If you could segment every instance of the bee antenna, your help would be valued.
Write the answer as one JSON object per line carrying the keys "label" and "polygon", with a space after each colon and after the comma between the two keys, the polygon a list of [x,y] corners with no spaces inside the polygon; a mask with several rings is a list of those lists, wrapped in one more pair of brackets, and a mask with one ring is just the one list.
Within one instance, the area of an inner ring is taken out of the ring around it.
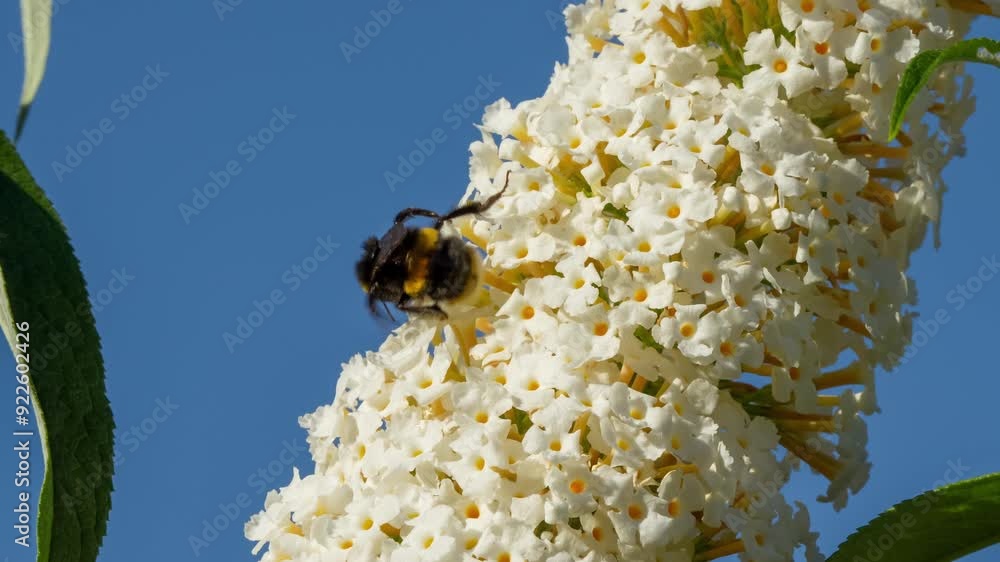
{"label": "bee antenna", "polygon": [[396,321],[390,310],[386,302],[382,300],[382,304],[384,309],[386,313],[392,321]]}
{"label": "bee antenna", "polygon": [[476,212],[484,212],[495,204],[505,192],[509,184],[509,180],[512,170],[508,170],[506,174],[504,184],[500,191],[494,194],[481,203],[480,204],[480,209]]}

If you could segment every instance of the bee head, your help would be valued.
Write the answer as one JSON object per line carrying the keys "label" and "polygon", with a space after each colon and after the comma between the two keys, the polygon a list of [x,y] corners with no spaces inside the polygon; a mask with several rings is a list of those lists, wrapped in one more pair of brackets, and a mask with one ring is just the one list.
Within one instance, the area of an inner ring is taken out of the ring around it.
{"label": "bee head", "polygon": [[362,256],[356,264],[356,276],[361,286],[365,292],[369,292],[374,281],[373,276],[375,263],[380,249],[377,237],[370,237],[362,244]]}

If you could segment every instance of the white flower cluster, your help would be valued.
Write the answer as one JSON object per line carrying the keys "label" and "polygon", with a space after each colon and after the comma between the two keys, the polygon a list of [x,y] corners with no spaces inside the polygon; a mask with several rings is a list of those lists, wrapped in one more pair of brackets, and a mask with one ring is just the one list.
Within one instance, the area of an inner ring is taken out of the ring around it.
{"label": "white flower cluster", "polygon": [[904,270],[939,209],[942,167],[962,145],[958,131],[972,105],[955,69],[936,80],[912,107],[909,125],[896,144],[885,143],[889,111],[901,72],[915,54],[962,37],[980,0],[593,0],[567,9],[569,56],[542,97],[513,107],[504,99],[488,108],[472,153],[470,193],[495,194],[509,171],[509,190],[485,216],[459,223],[459,232],[486,252],[478,301],[451,309],[447,323],[421,317],[405,324],[380,349],[345,364],[333,404],[304,417],[316,472],[267,495],[266,508],[247,525],[247,537],[269,547],[263,561],[692,561],[730,556],[757,562],[789,561],[800,548],[808,560],[821,560],[804,506],[790,507],[781,487],[803,462],[830,480],[823,498],[839,509],[867,480],[866,426],[860,416],[876,410],[872,373],[897,364],[908,341],[914,289]]}

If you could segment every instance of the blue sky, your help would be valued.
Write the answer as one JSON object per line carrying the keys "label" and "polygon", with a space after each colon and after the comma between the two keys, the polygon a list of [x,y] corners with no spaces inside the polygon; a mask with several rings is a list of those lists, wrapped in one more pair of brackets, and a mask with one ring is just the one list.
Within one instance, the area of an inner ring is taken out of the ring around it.
{"label": "blue sky", "polygon": [[[556,60],[565,60],[564,27],[552,21],[558,2],[421,3],[403,0],[386,24],[369,23],[390,2],[295,4],[252,2],[91,2],[64,0],[54,18],[54,41],[45,80],[19,149],[66,222],[92,295],[107,368],[107,386],[118,427],[118,466],[110,521],[101,561],[251,560],[242,522],[261,507],[267,490],[288,482],[293,464],[310,471],[311,463],[297,417],[331,400],[339,365],[355,353],[376,347],[388,332],[369,318],[352,271],[363,238],[384,230],[395,210],[413,205],[446,210],[462,195],[467,181],[468,148],[484,104],[502,95],[515,102],[542,94]],[[824,505],[812,509],[825,552],[885,507],[960,473],[961,479],[1000,469],[993,400],[1000,388],[994,352],[1000,282],[988,281],[960,309],[949,292],[978,274],[982,259],[1000,253],[1000,241],[991,229],[1000,200],[992,163],[1000,107],[982,101],[967,130],[970,151],[945,172],[953,190],[947,194],[940,251],[927,244],[915,257],[911,274],[918,280],[924,319],[944,309],[949,321],[927,339],[912,361],[879,381],[881,414],[870,419],[872,479],[839,515]],[[4,41],[0,61],[9,84],[0,93],[10,132],[19,92],[22,56]],[[13,514],[4,507],[0,516],[0,552],[14,562],[34,560],[34,553],[13,545]],[[434,151],[399,182],[385,179],[420,142]],[[812,475],[797,476],[787,493],[812,505],[823,483]],[[1000,89],[1000,72],[976,68],[979,100],[994,99]],[[3,2],[4,33],[19,31],[16,2]],[[367,26],[379,33],[346,55],[341,46]],[[985,22],[976,27],[977,35],[1000,36],[1000,24]],[[14,502],[13,488],[5,476],[0,507]],[[196,553],[189,537],[215,537]],[[74,155],[71,148],[88,139],[94,150]],[[11,359],[0,353],[0,372],[14,372]],[[0,467],[13,467],[14,455],[0,452]],[[997,549],[967,559],[992,560]],[[3,383],[13,397],[12,376]],[[204,189],[212,181],[226,187]]]}

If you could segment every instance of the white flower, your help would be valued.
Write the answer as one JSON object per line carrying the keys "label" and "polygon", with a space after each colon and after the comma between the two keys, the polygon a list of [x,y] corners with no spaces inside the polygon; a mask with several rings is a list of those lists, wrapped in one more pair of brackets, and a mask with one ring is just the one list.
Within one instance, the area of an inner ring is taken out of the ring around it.
{"label": "white flower", "polygon": [[791,98],[811,87],[818,79],[817,71],[802,64],[802,59],[795,47],[782,37],[776,45],[773,30],[768,29],[748,35],[744,59],[747,64],[757,64],[761,67],[744,77],[744,83],[748,90],[760,96],[768,102],[778,97],[777,85],[783,86],[787,97]]}
{"label": "white flower", "polygon": [[698,332],[700,318],[707,305],[700,304],[688,305],[677,304],[667,309],[667,313],[653,329],[653,335],[659,343],[665,347],[670,347],[683,345],[698,353],[702,351],[694,337]]}
{"label": "white flower", "polygon": [[694,230],[715,215],[717,197],[712,189],[705,185],[677,189],[669,188],[665,189],[660,185],[645,184],[638,188],[638,195],[631,205],[628,224],[636,231],[642,233],[655,233]]}
{"label": "white flower", "polygon": [[902,26],[890,31],[892,20],[885,14],[875,11],[869,11],[864,14],[857,25],[864,30],[857,35],[854,45],[846,51],[847,60],[863,65],[872,82],[880,86],[886,86],[889,80],[894,80],[905,63],[914,57],[919,49],[919,41],[908,27]]}
{"label": "white flower", "polygon": [[607,306],[603,304],[596,304],[573,316],[573,321],[563,323],[559,326],[558,339],[561,344],[561,353],[566,357],[571,358],[575,367],[589,361],[600,361],[610,359],[617,354],[620,343],[618,335],[618,326],[615,320],[616,316],[609,315]]}
{"label": "white flower", "polygon": [[562,276],[548,276],[543,279],[546,286],[547,305],[557,307],[574,316],[580,314],[596,301],[599,295],[598,283],[602,279],[592,263],[586,263],[586,256],[581,253],[574,253],[568,258],[556,264],[556,270]]}
{"label": "white flower", "polygon": [[523,331],[528,337],[536,339],[544,338],[545,334],[557,329],[559,323],[549,308],[545,306],[546,294],[544,284],[540,279],[533,279],[525,286],[523,294],[519,290],[498,310],[498,317],[507,319],[505,323]]}

